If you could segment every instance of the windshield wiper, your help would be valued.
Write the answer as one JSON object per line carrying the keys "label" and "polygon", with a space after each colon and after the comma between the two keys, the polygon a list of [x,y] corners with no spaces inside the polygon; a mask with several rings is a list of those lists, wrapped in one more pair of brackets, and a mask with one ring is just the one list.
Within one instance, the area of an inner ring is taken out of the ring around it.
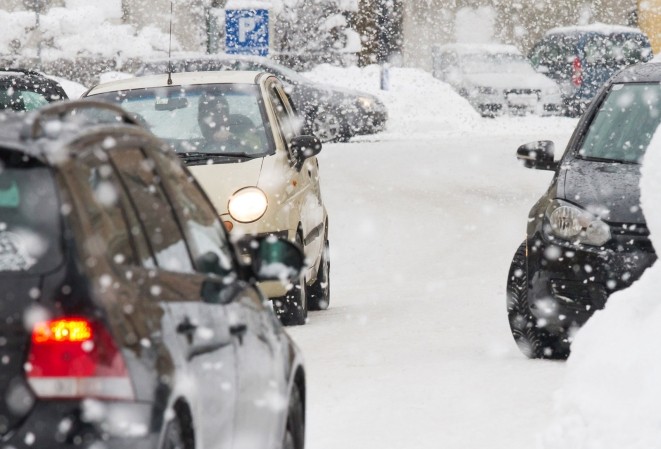
{"label": "windshield wiper", "polygon": [[605,158],[592,156],[580,156],[582,159],[590,161],[598,162],[615,163],[620,164],[635,165],[639,165],[639,163],[634,161],[629,161],[609,158]]}
{"label": "windshield wiper", "polygon": [[191,162],[208,161],[208,160],[215,161],[224,158],[240,158],[251,159],[257,157],[258,155],[246,153],[247,152],[222,152],[218,153],[212,152],[186,152],[177,154],[187,162]]}

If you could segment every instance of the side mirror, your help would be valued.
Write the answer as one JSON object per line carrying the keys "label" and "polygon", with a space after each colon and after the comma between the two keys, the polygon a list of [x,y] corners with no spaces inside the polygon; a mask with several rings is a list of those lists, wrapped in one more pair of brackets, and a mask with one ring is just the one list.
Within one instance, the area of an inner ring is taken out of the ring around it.
{"label": "side mirror", "polygon": [[221,269],[219,256],[215,253],[210,251],[197,258],[196,263],[197,268],[204,273],[222,275],[223,273],[222,269]]}
{"label": "side mirror", "polygon": [[524,162],[524,167],[529,168],[543,170],[556,170],[558,166],[558,163],[554,161],[554,143],[551,141],[536,141],[520,146],[517,151],[517,157],[519,160]]}
{"label": "side mirror", "polygon": [[316,136],[310,135],[303,135],[292,138],[290,146],[293,152],[297,157],[297,161],[300,167],[305,159],[318,155],[322,148],[322,143]]}
{"label": "side mirror", "polygon": [[295,244],[287,240],[278,238],[274,236],[268,236],[255,240],[254,244],[249,245],[251,249],[251,260],[253,273],[258,281],[269,281],[278,280],[288,282],[297,281],[302,274],[304,267],[304,255],[302,249]]}

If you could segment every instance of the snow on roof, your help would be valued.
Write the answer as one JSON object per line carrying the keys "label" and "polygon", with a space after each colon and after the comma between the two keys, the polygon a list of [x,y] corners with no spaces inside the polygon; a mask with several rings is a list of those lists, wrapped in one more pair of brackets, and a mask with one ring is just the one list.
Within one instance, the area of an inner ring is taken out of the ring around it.
{"label": "snow on roof", "polygon": [[225,10],[244,9],[271,9],[273,6],[273,2],[270,0],[228,0],[224,8]]}
{"label": "snow on roof", "polygon": [[452,51],[460,55],[473,54],[508,54],[521,55],[520,49],[512,45],[500,44],[480,44],[458,43],[453,43],[451,44],[447,44],[434,46],[434,51]]}
{"label": "snow on roof", "polygon": [[[233,71],[219,72],[198,72],[176,73],[172,73],[172,81],[174,86],[189,85],[212,84],[255,84],[256,79],[260,72],[252,71]],[[115,81],[98,85],[91,90],[89,95],[93,95],[123,90],[162,87],[168,86],[167,81],[167,75],[155,75]]]}
{"label": "snow on roof", "polygon": [[596,33],[606,34],[627,33],[642,33],[641,29],[619,25],[615,25],[600,23],[594,23],[587,25],[579,25],[573,26],[557,27],[547,31],[546,35],[557,34],[573,34]]}

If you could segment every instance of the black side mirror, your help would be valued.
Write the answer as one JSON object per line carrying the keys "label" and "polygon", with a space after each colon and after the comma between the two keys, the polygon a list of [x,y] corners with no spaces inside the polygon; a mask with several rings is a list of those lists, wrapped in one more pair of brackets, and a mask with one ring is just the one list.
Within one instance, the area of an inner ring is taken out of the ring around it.
{"label": "black side mirror", "polygon": [[199,270],[204,273],[222,275],[223,273],[222,269],[221,269],[219,256],[215,252],[209,251],[196,259],[196,265]]}
{"label": "black side mirror", "polygon": [[298,166],[301,167],[304,160],[319,154],[322,148],[322,143],[315,135],[302,135],[292,138],[290,145],[293,153],[296,155]]}
{"label": "black side mirror", "polygon": [[558,163],[554,161],[554,143],[551,141],[538,141],[525,144],[519,147],[517,151],[517,158],[521,161],[523,161],[525,167],[528,168],[543,170],[556,170],[558,166]]}
{"label": "black side mirror", "polygon": [[304,255],[302,249],[296,244],[284,239],[280,239],[274,236],[267,236],[255,240],[254,244],[248,245],[251,249],[251,261],[253,273],[258,281],[270,281],[277,280],[289,282],[298,280],[302,273],[305,266],[304,259]]}

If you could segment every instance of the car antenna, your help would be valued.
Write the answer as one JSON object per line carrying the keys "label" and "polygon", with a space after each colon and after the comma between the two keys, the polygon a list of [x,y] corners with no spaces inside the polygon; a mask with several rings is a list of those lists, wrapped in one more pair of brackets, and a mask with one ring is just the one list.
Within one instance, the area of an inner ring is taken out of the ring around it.
{"label": "car antenna", "polygon": [[172,38],[172,32],[173,10],[173,0],[170,1],[171,9],[170,13],[169,36],[168,61],[168,74],[167,85],[173,85],[172,76],[172,64],[171,60]]}

